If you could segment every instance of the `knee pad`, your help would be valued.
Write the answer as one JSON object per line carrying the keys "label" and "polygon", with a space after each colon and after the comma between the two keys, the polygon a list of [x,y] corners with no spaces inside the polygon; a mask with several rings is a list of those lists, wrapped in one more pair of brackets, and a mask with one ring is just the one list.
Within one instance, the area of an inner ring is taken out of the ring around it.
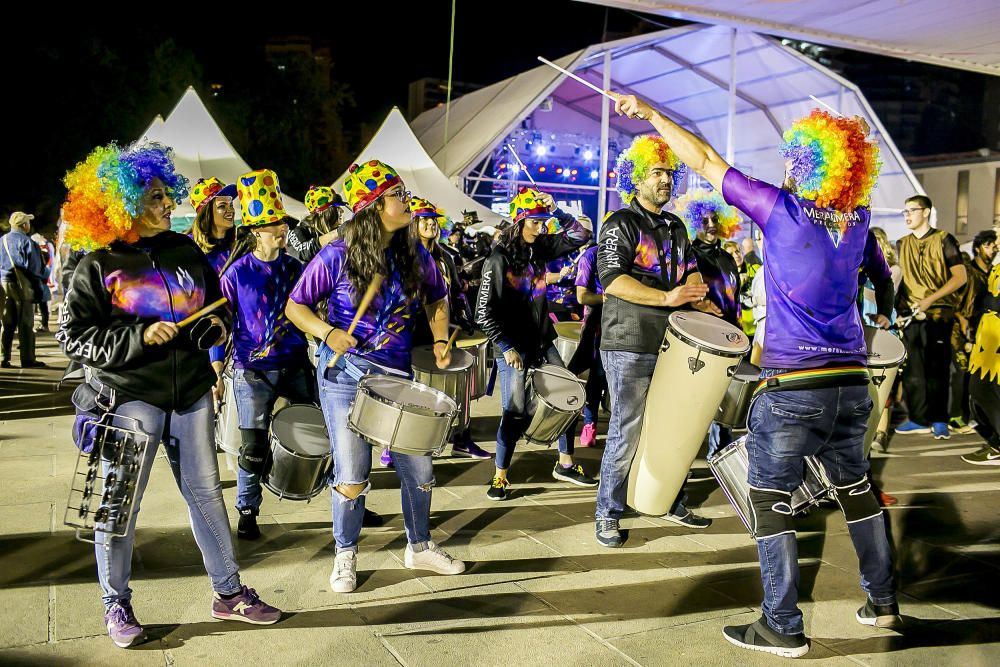
{"label": "knee pad", "polygon": [[238,460],[239,467],[250,473],[260,475],[264,473],[269,453],[268,431],[257,429],[244,429],[240,428],[241,440],[240,454]]}
{"label": "knee pad", "polygon": [[882,510],[872,490],[870,482],[867,478],[862,478],[856,481],[851,482],[843,486],[835,486],[837,500],[848,524],[871,519],[881,515]]}
{"label": "knee pad", "polygon": [[794,534],[794,525],[792,519],[791,493],[782,491],[751,488],[749,494],[752,513],[751,523],[754,538],[758,540],[783,534],[790,533]]}
{"label": "knee pad", "polygon": [[341,501],[346,502],[353,501],[367,494],[371,489],[370,481],[363,484],[341,484],[334,486],[334,490],[341,496]]}

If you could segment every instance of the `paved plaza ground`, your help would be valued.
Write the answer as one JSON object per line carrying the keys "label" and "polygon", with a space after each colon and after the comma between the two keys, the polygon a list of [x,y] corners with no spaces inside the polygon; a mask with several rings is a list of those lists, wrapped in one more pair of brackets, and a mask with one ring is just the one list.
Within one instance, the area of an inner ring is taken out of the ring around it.
{"label": "paved plaza ground", "polygon": [[[287,613],[279,624],[264,628],[210,619],[210,587],[188,523],[187,512],[165,460],[157,460],[142,506],[133,569],[134,608],[152,639],[134,650],[118,650],[106,636],[92,546],[77,541],[62,523],[76,452],[68,436],[71,424],[70,389],[55,388],[65,362],[50,335],[39,338],[40,359],[61,369],[0,371],[0,645],[0,665],[403,665],[439,667],[477,665],[776,665],[782,659],[741,651],[722,640],[722,626],[757,619],[761,593],[755,546],[700,458],[688,486],[692,505],[715,522],[707,531],[689,531],[653,517],[627,517],[630,538],[622,550],[602,549],[593,538],[595,492],[553,481],[554,450],[521,446],[512,466],[513,498],[504,504],[488,501],[484,493],[493,470],[491,462],[438,458],[432,513],[435,540],[470,566],[465,575],[448,577],[406,570],[401,562],[405,543],[395,473],[375,465],[368,505],[388,518],[384,527],[362,532],[358,591],[350,595],[332,594],[328,581],[333,559],[328,492],[307,504],[264,497],[261,541],[236,543],[245,582]],[[965,465],[958,456],[979,444],[976,435],[935,442],[930,436],[894,437],[887,453],[873,455],[876,477],[901,503],[888,511],[897,559],[904,634],[859,626],[853,615],[863,601],[854,553],[841,513],[820,508],[798,522],[802,605],[812,649],[803,660],[817,664],[934,665],[1000,665],[1000,468]],[[497,397],[475,404],[474,437],[491,452],[500,410]],[[225,455],[219,456],[224,492],[234,527],[235,474]],[[579,450],[579,461],[596,475],[603,439],[596,448]]]}

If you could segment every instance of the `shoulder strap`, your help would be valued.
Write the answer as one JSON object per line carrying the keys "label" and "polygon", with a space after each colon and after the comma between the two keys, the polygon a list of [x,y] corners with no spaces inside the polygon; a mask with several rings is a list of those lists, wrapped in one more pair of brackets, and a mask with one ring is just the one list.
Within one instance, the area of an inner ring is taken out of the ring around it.
{"label": "shoulder strap", "polygon": [[[669,223],[666,225],[660,225],[654,226],[652,230],[657,246],[657,251],[660,267],[661,281],[665,282],[667,290],[673,289],[677,281],[677,242],[675,226]],[[669,234],[671,252],[669,270],[667,266],[664,248],[664,242],[665,238],[664,227],[666,227]]]}

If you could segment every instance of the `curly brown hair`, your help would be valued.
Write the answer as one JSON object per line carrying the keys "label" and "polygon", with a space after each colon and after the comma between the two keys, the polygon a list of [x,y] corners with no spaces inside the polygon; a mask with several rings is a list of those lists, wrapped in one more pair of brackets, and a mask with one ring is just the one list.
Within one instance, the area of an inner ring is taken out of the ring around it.
{"label": "curly brown hair", "polygon": [[[384,208],[384,201],[380,197],[376,202],[359,211],[350,221],[342,225],[343,238],[347,246],[347,274],[355,294],[355,302],[359,301],[376,273],[388,277],[389,269],[382,247],[383,230],[380,213]],[[396,231],[391,238],[389,248],[395,267],[399,270],[406,296],[411,299],[417,298],[425,273],[417,249],[410,239],[407,227]]]}

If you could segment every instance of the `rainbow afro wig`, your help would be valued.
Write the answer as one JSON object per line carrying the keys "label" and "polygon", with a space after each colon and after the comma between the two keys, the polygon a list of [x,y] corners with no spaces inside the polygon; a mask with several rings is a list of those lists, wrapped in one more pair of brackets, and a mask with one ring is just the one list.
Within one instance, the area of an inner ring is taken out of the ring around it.
{"label": "rainbow afro wig", "polygon": [[66,174],[64,180],[68,193],[63,212],[64,218],[68,223],[65,239],[73,248],[91,250],[106,247],[115,241],[134,242],[140,237],[133,221],[143,213],[143,195],[148,184],[157,178],[163,182],[169,196],[176,202],[188,196],[188,179],[175,171],[171,149],[157,142],[132,143],[123,149],[113,143],[93,150],[87,158]]}
{"label": "rainbow afro wig", "polygon": [[673,174],[672,194],[676,192],[685,175],[686,167],[673,152],[665,140],[658,135],[642,135],[636,137],[630,146],[617,157],[615,168],[617,179],[616,189],[623,201],[630,205],[637,192],[639,182],[646,178],[651,166],[661,163],[666,164]]}
{"label": "rainbow afro wig", "polygon": [[866,138],[866,129],[858,120],[834,116],[817,108],[807,116],[796,121],[783,134],[784,141],[778,151],[790,163],[789,174],[796,185],[798,197],[815,202],[816,206],[846,212],[870,204],[871,192],[875,186],[880,168],[879,149],[875,142]]}
{"label": "rainbow afro wig", "polygon": [[736,208],[727,204],[719,192],[699,189],[693,190],[674,201],[674,209],[686,224],[691,239],[695,238],[702,229],[704,218],[714,216],[716,220],[718,238],[728,239],[741,229],[741,215]]}

